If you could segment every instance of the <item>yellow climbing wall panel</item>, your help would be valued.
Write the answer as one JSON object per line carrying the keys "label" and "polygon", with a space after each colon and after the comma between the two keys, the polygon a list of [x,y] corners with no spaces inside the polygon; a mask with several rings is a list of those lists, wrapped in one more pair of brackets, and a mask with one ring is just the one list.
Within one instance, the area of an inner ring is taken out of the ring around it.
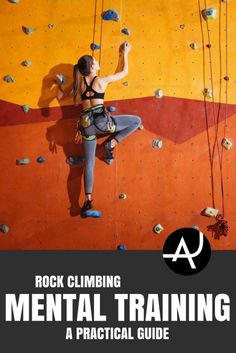
{"label": "yellow climbing wall panel", "polygon": [[[217,21],[209,20],[209,33],[206,25],[206,21],[202,20],[203,37],[201,30],[199,11],[205,7],[205,1],[201,0],[174,0],[169,1],[163,0],[138,1],[91,0],[86,2],[78,0],[22,0],[17,4],[13,4],[6,0],[1,0],[0,7],[1,26],[0,30],[1,44],[1,78],[10,73],[15,79],[14,85],[1,81],[0,99],[21,105],[26,103],[33,108],[59,105],[55,98],[55,86],[53,86],[53,76],[60,71],[71,81],[72,69],[78,58],[85,53],[91,54],[90,45],[93,41],[99,44],[101,40],[102,50],[94,53],[95,57],[101,61],[101,74],[107,74],[115,71],[118,57],[118,45],[125,40],[129,40],[133,48],[130,54],[130,70],[127,79],[129,84],[125,89],[121,82],[112,85],[108,91],[106,98],[112,100],[153,96],[156,89],[161,88],[166,96],[203,100],[203,48],[205,48],[206,86],[211,87],[210,79],[209,50],[205,47],[208,42],[208,32],[210,36],[215,101],[225,101],[224,90],[219,98],[220,68],[222,63],[222,77],[225,77],[225,62],[226,28],[225,3],[214,0],[206,1],[207,7],[213,7],[217,9]],[[230,0],[228,4],[229,84],[228,103],[235,103],[236,89],[236,68],[234,62],[236,48],[233,44],[234,40],[234,26],[236,22],[236,4]],[[119,22],[101,21],[101,11],[110,8],[116,8],[119,12],[121,18]],[[38,29],[32,35],[26,35],[22,30],[22,26]],[[33,62],[32,67],[25,67],[21,65],[22,61],[27,59]],[[123,35],[120,30],[125,27],[129,28],[131,32],[130,36]],[[196,43],[197,49],[190,49],[190,43]],[[219,49],[219,34],[221,38],[221,55]],[[63,104],[71,104],[72,100],[66,100]],[[47,27],[50,23],[54,24],[53,28]]]}

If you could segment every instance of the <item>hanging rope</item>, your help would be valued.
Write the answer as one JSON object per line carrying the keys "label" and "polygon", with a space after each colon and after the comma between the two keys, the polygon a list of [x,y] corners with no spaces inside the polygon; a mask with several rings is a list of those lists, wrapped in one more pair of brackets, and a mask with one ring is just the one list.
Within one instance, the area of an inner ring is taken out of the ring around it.
{"label": "hanging rope", "polygon": [[[215,130],[214,141],[212,147],[209,131],[209,117],[206,96],[204,99],[205,115],[206,119],[207,135],[209,157],[210,161],[211,178],[212,200],[213,206],[215,209],[215,185],[214,168],[215,155],[216,151],[219,162],[220,176],[220,183],[222,203],[222,214],[218,215],[216,224],[207,227],[207,230],[212,231],[215,238],[218,239],[222,235],[226,236],[229,228],[227,222],[224,218],[225,207],[224,202],[224,190],[223,167],[223,156],[224,150],[222,145],[220,149],[219,138],[219,125],[222,107],[222,46],[221,29],[222,7],[221,0],[219,0],[219,71],[219,82],[220,80],[219,91],[218,108],[216,113],[215,110],[214,85],[211,44],[210,32],[208,18],[206,18],[207,35],[209,52],[210,76],[212,95],[212,108]],[[226,129],[227,107],[228,97],[227,99],[228,91],[228,32],[227,34],[228,26],[228,13],[227,2],[226,5],[226,77],[225,75],[226,83],[226,98],[224,120],[224,138]],[[203,75],[204,87],[206,87],[206,63],[205,44],[201,11],[200,0],[198,1],[199,7],[203,50]],[[207,7],[207,1],[205,0],[204,1],[205,10]]]}

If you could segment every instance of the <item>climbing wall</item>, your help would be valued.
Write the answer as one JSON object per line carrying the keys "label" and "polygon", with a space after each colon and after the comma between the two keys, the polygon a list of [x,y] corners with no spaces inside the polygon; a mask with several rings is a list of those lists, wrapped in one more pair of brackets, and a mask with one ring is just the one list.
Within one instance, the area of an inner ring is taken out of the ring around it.
{"label": "climbing wall", "polygon": [[[234,141],[236,130],[235,116],[236,112],[236,68],[234,64],[236,48],[234,37],[236,18],[236,4],[232,1],[196,0],[182,1],[150,0],[124,1],[92,0],[87,2],[75,0],[22,0],[14,1],[2,0],[0,4],[1,27],[0,126],[1,143],[0,204],[0,224],[4,225],[0,234],[0,249],[117,249],[117,245],[124,245],[128,249],[162,249],[166,237],[177,228],[196,226],[207,235],[213,249],[236,249],[236,214],[234,205],[236,178],[235,169],[236,157]],[[106,104],[116,107],[116,114],[128,113],[138,115],[142,118],[144,129],[136,132],[117,147],[114,162],[110,166],[103,162],[102,138],[98,140],[95,174],[94,198],[95,208],[102,211],[102,217],[97,219],[80,219],[79,212],[84,200],[83,187],[83,163],[72,165],[65,162],[70,157],[83,156],[82,146],[72,143],[80,108],[74,107],[70,96],[59,104],[55,98],[56,89],[53,79],[57,73],[62,73],[67,79],[65,87],[71,83],[73,66],[82,54],[92,54],[100,61],[101,75],[113,73],[117,65],[119,45],[127,39],[133,47],[129,57],[129,75],[124,80],[110,85],[106,93]],[[219,229],[226,230],[226,224],[208,229],[218,223],[214,217],[206,217],[203,213],[207,207],[216,208],[230,227],[226,235],[219,235]],[[111,8],[118,10],[120,21],[103,21],[101,14]],[[222,140],[225,136],[233,144],[231,149],[222,148]],[[202,17],[202,9],[212,9],[207,20]],[[90,51],[91,42],[101,46],[100,50]],[[27,165],[17,165],[16,160],[26,158]],[[156,225],[162,230],[159,234],[152,231]],[[129,36],[120,31],[124,28],[129,29]],[[126,194],[126,199],[119,198],[119,194]]]}

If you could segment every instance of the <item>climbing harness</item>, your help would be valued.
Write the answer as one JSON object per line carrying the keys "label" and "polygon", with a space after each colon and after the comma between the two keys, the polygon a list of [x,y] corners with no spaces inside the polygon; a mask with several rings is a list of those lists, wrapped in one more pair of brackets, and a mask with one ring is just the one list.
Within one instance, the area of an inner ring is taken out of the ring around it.
{"label": "climbing harness", "polygon": [[[86,140],[90,141],[95,139],[97,135],[89,135],[86,129],[93,125],[94,125],[98,131],[102,134],[115,132],[116,125],[114,120],[106,110],[103,104],[98,104],[86,110],[81,112],[80,117],[80,118],[77,123],[77,133],[75,139],[79,139],[78,138],[81,133],[83,139]],[[104,125],[105,129],[100,129],[102,128],[98,126],[97,120],[100,119],[104,120]]]}

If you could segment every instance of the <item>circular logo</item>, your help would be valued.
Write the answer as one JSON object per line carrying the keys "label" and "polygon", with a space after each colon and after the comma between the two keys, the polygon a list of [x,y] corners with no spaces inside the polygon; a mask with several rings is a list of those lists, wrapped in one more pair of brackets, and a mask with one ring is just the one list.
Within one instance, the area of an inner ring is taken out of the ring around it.
{"label": "circular logo", "polygon": [[170,269],[179,274],[184,275],[192,275],[197,273],[201,271],[208,264],[211,254],[211,248],[208,240],[203,233],[196,229],[192,228],[182,228],[175,231],[169,235],[165,242],[163,249],[163,257],[166,263]]}

